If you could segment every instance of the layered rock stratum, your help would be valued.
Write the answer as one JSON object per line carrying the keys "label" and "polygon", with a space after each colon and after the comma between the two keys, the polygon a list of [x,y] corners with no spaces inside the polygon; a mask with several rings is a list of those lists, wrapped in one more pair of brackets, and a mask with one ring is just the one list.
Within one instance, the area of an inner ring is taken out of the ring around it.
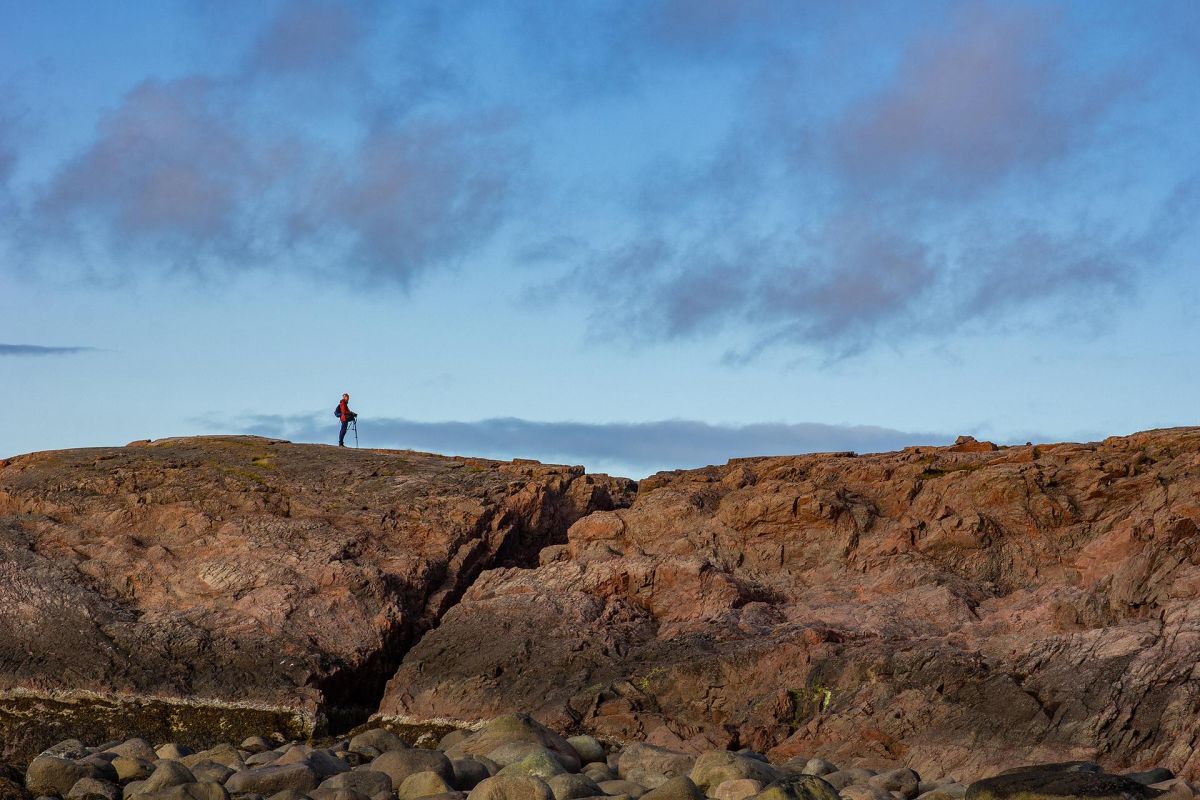
{"label": "layered rock stratum", "polygon": [[86,692],[122,707],[143,700],[206,710],[186,733],[200,738],[232,720],[227,707],[288,712],[301,730],[374,709],[382,722],[467,724],[523,708],[562,733],[587,732],[608,740],[641,740],[686,752],[749,747],[782,762],[800,754],[861,766],[903,765],[969,780],[1018,763],[1093,760],[1114,771],[1160,766],[1194,779],[1200,767],[1200,429],[1171,429],[1089,443],[1000,448],[975,441],[875,455],[829,454],[736,460],[720,467],[662,473],[633,484],[568,468],[380,451],[346,451],[243,437],[170,440],[137,447],[43,453],[11,459],[0,474],[0,724],[32,732],[67,711],[51,705]]}

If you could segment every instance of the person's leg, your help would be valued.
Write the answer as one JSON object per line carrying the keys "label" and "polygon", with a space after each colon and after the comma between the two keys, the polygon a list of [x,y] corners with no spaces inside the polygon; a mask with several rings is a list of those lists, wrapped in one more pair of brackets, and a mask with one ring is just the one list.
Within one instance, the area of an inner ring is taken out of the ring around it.
{"label": "person's leg", "polygon": [[339,446],[344,446],[344,439],[347,431],[348,425],[348,421],[342,421],[341,424],[338,442]]}

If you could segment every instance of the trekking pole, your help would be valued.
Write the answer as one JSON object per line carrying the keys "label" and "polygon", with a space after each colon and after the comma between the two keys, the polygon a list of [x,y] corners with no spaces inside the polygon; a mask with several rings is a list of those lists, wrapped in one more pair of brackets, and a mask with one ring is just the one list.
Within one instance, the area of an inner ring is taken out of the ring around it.
{"label": "trekking pole", "polygon": [[355,446],[357,449],[359,445],[358,443],[357,422],[356,418],[351,421],[355,436]]}

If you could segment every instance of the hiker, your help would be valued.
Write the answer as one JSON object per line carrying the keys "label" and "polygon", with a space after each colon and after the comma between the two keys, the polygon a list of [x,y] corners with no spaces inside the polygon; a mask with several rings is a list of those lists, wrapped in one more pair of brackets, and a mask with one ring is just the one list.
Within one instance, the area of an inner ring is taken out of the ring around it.
{"label": "hiker", "polygon": [[348,393],[344,393],[335,413],[341,422],[338,445],[344,447],[344,439],[350,422],[356,419],[357,414],[349,409],[349,397]]}

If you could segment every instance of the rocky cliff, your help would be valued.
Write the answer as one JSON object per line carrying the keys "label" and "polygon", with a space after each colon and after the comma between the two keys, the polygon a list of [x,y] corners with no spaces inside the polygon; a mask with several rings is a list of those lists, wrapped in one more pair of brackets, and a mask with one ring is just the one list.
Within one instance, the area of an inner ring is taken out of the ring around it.
{"label": "rocky cliff", "polygon": [[411,644],[434,625],[484,569],[534,564],[541,549],[564,538],[568,525],[588,512],[628,503],[631,482],[584,475],[581,469],[451,458],[416,453],[349,450],[244,437],[214,437],[141,443],[127,447],[39,453],[0,462],[0,739],[11,753],[26,754],[52,743],[55,729],[113,739],[135,729],[160,738],[196,738],[270,728],[300,735],[361,721],[376,708],[382,688]]}
{"label": "rocky cliff", "polygon": [[736,460],[725,466],[655,475],[637,485],[564,467],[447,458],[406,452],[350,451],[241,437],[164,441],[136,447],[44,453],[14,459],[0,468],[0,724],[9,749],[52,736],[53,723],[85,692],[109,714],[196,735],[235,724],[238,713],[281,714],[278,725],[306,730],[358,720],[369,709],[393,720],[470,722],[525,708],[554,727],[693,750],[749,746],[782,761],[798,753],[863,764],[903,762],[920,770],[968,777],[1023,761],[1094,759],[1116,770],[1159,764],[1191,778],[1200,774],[1200,429],[1177,429],[1088,443],[999,448],[979,442],[866,456],[836,454]]}
{"label": "rocky cliff", "polygon": [[633,507],[588,515],[571,526],[566,544],[546,549],[538,568],[485,572],[444,620],[409,653],[381,705],[386,715],[471,717],[524,706],[557,727],[699,751],[712,745],[767,750],[779,760],[801,752],[841,761],[902,762],[923,772],[976,776],[1013,763],[1091,758],[1119,769],[1161,764],[1191,777],[1200,772],[1200,496],[1200,429],[1152,432],[1090,444],[998,448],[979,442],[868,456],[837,454],[739,460],[722,467],[664,474],[642,481]]}

